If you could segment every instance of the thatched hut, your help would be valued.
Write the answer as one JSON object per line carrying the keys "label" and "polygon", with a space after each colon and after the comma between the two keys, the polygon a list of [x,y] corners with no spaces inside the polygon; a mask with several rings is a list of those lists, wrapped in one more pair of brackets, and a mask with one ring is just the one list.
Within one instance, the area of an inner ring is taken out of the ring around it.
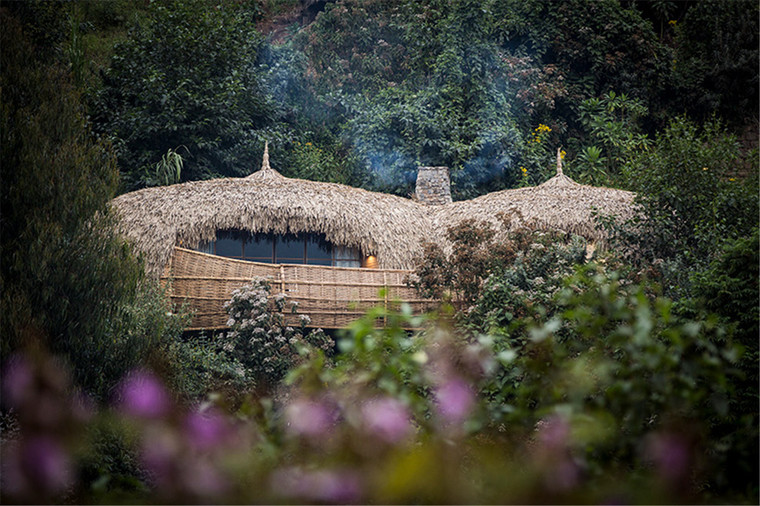
{"label": "thatched hut", "polygon": [[[633,203],[634,193],[622,190],[584,185],[577,183],[563,173],[561,157],[558,150],[556,175],[539,186],[504,190],[484,195],[468,201],[455,202],[436,208],[432,218],[434,229],[441,229],[466,219],[474,219],[488,223],[503,234],[522,226],[539,230],[567,232],[584,237],[590,241],[605,244],[605,233],[597,227],[593,214],[597,211],[601,215],[614,215],[621,218],[629,218],[634,208]],[[504,228],[504,222],[497,217],[501,213],[508,215],[510,222],[508,228]]]}
{"label": "thatched hut", "polygon": [[171,282],[173,299],[178,302],[186,301],[196,311],[192,328],[221,328],[227,322],[222,306],[233,290],[256,276],[271,277],[273,288],[299,302],[301,311],[311,316],[314,325],[329,328],[343,327],[370,306],[400,298],[410,303],[421,312],[430,302],[419,299],[404,281],[428,242],[437,242],[446,248],[444,230],[464,219],[472,218],[499,224],[497,216],[502,211],[513,215],[512,225],[564,230],[593,239],[603,238],[592,222],[592,209],[622,215],[630,212],[633,195],[624,191],[579,185],[562,174],[558,163],[558,175],[538,187],[500,191],[465,202],[450,202],[447,168],[433,167],[421,169],[416,198],[408,199],[336,184],[286,178],[270,167],[266,149],[261,170],[247,177],[197,181],[163,187],[148,188],[120,196],[113,200],[123,232],[145,256],[148,273]]}

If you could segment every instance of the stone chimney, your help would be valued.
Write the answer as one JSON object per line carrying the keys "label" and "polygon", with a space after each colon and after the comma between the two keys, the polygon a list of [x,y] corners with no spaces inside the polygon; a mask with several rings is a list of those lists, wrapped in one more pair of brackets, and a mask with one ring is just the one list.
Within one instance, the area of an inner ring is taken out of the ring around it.
{"label": "stone chimney", "polygon": [[415,197],[420,202],[427,205],[441,205],[452,202],[450,187],[449,168],[442,166],[436,167],[419,167],[416,183]]}

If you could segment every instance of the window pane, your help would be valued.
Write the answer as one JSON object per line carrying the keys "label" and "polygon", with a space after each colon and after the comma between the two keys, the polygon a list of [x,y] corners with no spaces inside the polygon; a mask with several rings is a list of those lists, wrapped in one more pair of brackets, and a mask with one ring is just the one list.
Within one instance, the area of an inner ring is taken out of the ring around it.
{"label": "window pane", "polygon": [[217,238],[215,244],[215,254],[221,256],[236,258],[242,258],[243,250],[243,242],[248,235],[248,233],[235,230],[226,230],[217,232]]}
{"label": "window pane", "polygon": [[200,252],[211,254],[214,254],[214,241],[209,241],[211,242],[206,242],[200,243],[197,249],[196,250]]}
{"label": "window pane", "polygon": [[272,263],[273,259],[274,236],[270,234],[256,234],[249,237],[245,244],[245,259],[255,261]]}
{"label": "window pane", "polygon": [[242,248],[243,242],[241,238],[227,237],[229,238],[218,238],[216,242],[216,255],[227,257],[242,258]]}
{"label": "window pane", "polygon": [[360,261],[361,259],[360,253],[358,249],[354,248],[334,246],[334,256],[336,260],[353,260]]}
{"label": "window pane", "polygon": [[[315,234],[308,234],[306,241],[306,253],[307,263],[311,264],[328,265],[331,263],[332,255],[332,248],[330,243],[325,240],[323,236]],[[327,264],[323,263],[324,260],[327,260]]]}
{"label": "window pane", "polygon": [[279,236],[275,247],[277,263],[303,263],[304,259],[304,247],[305,241],[303,237],[299,237],[293,234],[286,234],[288,235]]}
{"label": "window pane", "polygon": [[331,258],[321,259],[313,259],[309,258],[307,263],[311,265],[331,266],[333,262]]}
{"label": "window pane", "polygon": [[337,267],[354,267],[356,268],[361,267],[361,262],[358,260],[337,260],[336,258],[335,265]]}

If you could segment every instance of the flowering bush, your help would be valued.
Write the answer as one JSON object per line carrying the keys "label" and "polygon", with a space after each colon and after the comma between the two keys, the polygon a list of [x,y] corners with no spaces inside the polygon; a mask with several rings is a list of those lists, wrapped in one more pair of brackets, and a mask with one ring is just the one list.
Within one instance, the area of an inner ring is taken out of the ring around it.
{"label": "flowering bush", "polygon": [[231,330],[222,337],[222,349],[244,367],[243,374],[252,377],[264,387],[271,387],[280,381],[291,367],[298,361],[300,345],[307,344],[319,349],[328,356],[333,353],[334,341],[320,329],[314,330],[307,333],[306,329],[312,320],[306,315],[296,315],[297,303],[290,303],[290,312],[298,317],[299,324],[297,328],[286,324],[283,312],[289,307],[285,294],[270,295],[271,286],[264,278],[254,278],[252,283],[233,291],[231,300],[224,304],[229,316],[227,323]]}
{"label": "flowering bush", "polygon": [[[524,142],[519,166],[520,172],[518,182],[520,187],[535,186],[551,178],[555,173],[555,146],[551,141],[551,137],[552,128],[547,125],[540,123],[537,127],[530,132],[530,136],[526,138]],[[562,156],[564,159],[564,151]]]}

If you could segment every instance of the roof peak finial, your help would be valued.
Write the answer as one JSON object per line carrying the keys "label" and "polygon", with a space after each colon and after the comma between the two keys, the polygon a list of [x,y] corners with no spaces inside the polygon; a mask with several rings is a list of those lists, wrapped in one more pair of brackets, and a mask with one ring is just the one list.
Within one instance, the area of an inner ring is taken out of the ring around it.
{"label": "roof peak finial", "polygon": [[271,168],[269,163],[268,142],[269,141],[265,141],[265,146],[262,163],[261,170],[268,170]]}
{"label": "roof peak finial", "polygon": [[557,166],[557,175],[563,175],[562,163],[561,146],[557,148],[557,156],[556,160]]}

